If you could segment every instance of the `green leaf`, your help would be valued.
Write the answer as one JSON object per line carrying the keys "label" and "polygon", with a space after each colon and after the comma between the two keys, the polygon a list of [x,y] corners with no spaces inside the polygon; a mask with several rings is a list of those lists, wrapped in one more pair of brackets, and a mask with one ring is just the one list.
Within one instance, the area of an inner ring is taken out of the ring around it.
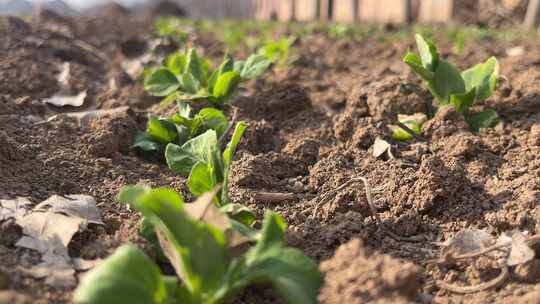
{"label": "green leaf", "polygon": [[175,92],[180,86],[180,84],[176,77],[169,69],[165,68],[158,68],[150,73],[144,80],[144,89],[154,96],[167,96]]}
{"label": "green leaf", "polygon": [[497,60],[495,57],[491,57],[483,63],[477,64],[469,69],[465,70],[462,74],[467,91],[474,89],[476,89],[476,101],[482,101],[488,98],[493,93],[496,88],[499,71],[499,65]]}
{"label": "green leaf", "polygon": [[172,73],[178,77],[184,73],[186,69],[187,59],[185,54],[180,52],[178,52],[168,56],[165,61],[165,65]]}
{"label": "green leaf", "polygon": [[206,86],[207,80],[203,61],[199,58],[195,49],[189,49],[187,55],[188,60],[187,63],[187,74],[189,75],[201,85],[199,86]]}
{"label": "green leaf", "polygon": [[252,210],[245,206],[237,203],[230,203],[221,207],[220,210],[228,214],[230,218],[234,219],[235,221],[239,222],[248,227],[252,226],[256,219],[255,215]]}
{"label": "green leaf", "polygon": [[415,38],[423,67],[429,71],[435,72],[438,67],[439,59],[439,55],[436,46],[432,43],[424,39],[420,34],[415,34]]}
{"label": "green leaf", "polygon": [[258,54],[254,54],[249,56],[242,66],[241,70],[237,72],[239,72],[242,79],[252,79],[257,77],[263,74],[268,68],[272,63],[271,61],[266,58],[266,56]]}
{"label": "green leaf", "polygon": [[231,139],[223,153],[224,166],[230,166],[232,162],[232,159],[236,151],[236,149],[247,127],[247,126],[245,122],[238,122],[235,128],[232,136]]}
{"label": "green leaf", "polygon": [[452,95],[465,93],[465,84],[459,72],[456,67],[449,63],[443,60],[440,60],[435,71],[432,87],[433,91],[432,92],[439,100],[443,104],[448,104],[450,101],[450,96]]}
{"label": "green leaf", "polygon": [[121,203],[129,205],[130,204],[146,193],[149,189],[145,187],[139,186],[126,186],[121,189],[121,190],[117,197],[117,200]]}
{"label": "green leaf", "polygon": [[157,142],[152,138],[145,132],[137,131],[135,135],[133,145],[130,147],[140,149],[144,151],[157,151],[161,150],[163,146]]}
{"label": "green leaf", "polygon": [[237,88],[241,80],[240,76],[237,72],[233,71],[229,71],[219,76],[217,80],[214,88],[212,93],[215,98],[222,100],[229,98],[233,94]]}
{"label": "green leaf", "polygon": [[178,114],[182,117],[187,118],[185,119],[190,119],[191,111],[191,107],[189,103],[185,102],[179,102],[177,103],[178,109]]}
{"label": "green leaf", "polygon": [[474,104],[476,96],[476,88],[472,88],[471,90],[465,93],[461,94],[455,94],[450,96],[450,103],[455,106],[456,111],[460,112],[461,113],[467,113],[470,107]]}
{"label": "green leaf", "polygon": [[480,128],[489,128],[495,126],[499,121],[499,117],[496,111],[491,109],[489,109],[472,115],[468,115],[465,117],[470,127],[474,131],[479,131]]}
{"label": "green leaf", "polygon": [[205,130],[212,129],[216,131],[218,137],[221,137],[226,130],[228,126],[228,121],[226,117],[223,112],[217,109],[211,108],[204,108],[199,111],[198,115],[201,119],[202,124]]}
{"label": "green leaf", "polygon": [[188,175],[190,172],[192,167],[198,162],[208,162],[208,151],[217,145],[217,136],[215,130],[209,130],[204,133],[196,137],[189,140],[181,146],[173,144],[168,144],[165,150],[165,158],[170,169],[177,173],[184,175]]}
{"label": "green leaf", "polygon": [[422,64],[421,60],[416,54],[409,52],[404,56],[403,61],[407,64],[408,64],[415,73],[421,78],[425,81],[430,81],[434,78],[434,74],[433,72],[426,69]]}
{"label": "green leaf", "polygon": [[267,282],[273,285],[288,303],[295,304],[317,303],[317,299],[318,291],[323,282],[323,278],[319,271],[316,263],[306,256],[300,250],[293,248],[285,248],[283,238],[286,225],[280,216],[272,212],[267,212],[264,219],[259,242],[247,253],[246,262],[248,269],[248,280],[252,282]]}
{"label": "green leaf", "polygon": [[[398,114],[398,121],[405,125],[415,133],[419,135],[421,132],[421,128],[423,124],[427,119],[427,116],[423,113],[415,113],[417,114],[410,115]],[[413,139],[413,136],[408,132],[403,129],[397,125],[388,125],[392,132],[392,138],[399,141],[405,141]]]}
{"label": "green leaf", "polygon": [[185,73],[181,75],[180,80],[180,87],[183,93],[192,94],[197,94],[197,93],[201,88],[201,84],[199,80],[195,78],[192,74],[186,73]]}
{"label": "green leaf", "polygon": [[147,129],[146,134],[152,139],[158,142],[163,144],[167,144],[175,141],[178,135],[176,127],[174,123],[166,119],[161,119],[154,116],[150,116],[147,125]]}
{"label": "green leaf", "polygon": [[235,63],[233,58],[230,54],[226,53],[224,57],[223,61],[220,66],[220,67],[213,72],[208,81],[208,89],[211,93],[212,92],[219,77],[220,76],[225,73],[233,70]]}
{"label": "green leaf", "polygon": [[[132,205],[146,217],[149,217],[155,226],[161,247],[194,299],[200,299],[200,303],[205,303],[205,299],[209,297],[218,288],[227,270],[229,262],[224,234],[218,229],[202,221],[190,218],[183,210],[183,206],[168,198],[172,194],[177,192],[170,189],[160,189],[159,193],[153,189],[139,199]],[[205,204],[208,199],[212,200],[212,196],[204,196],[192,204]]]}
{"label": "green leaf", "polygon": [[167,287],[161,277],[160,270],[142,251],[131,245],[124,245],[117,250],[101,264],[84,276],[74,295],[74,302],[82,304],[106,304],[129,303],[139,304],[158,303],[168,303]]}
{"label": "green leaf", "polygon": [[213,190],[216,185],[213,178],[213,175],[209,166],[209,164],[202,162],[198,162],[193,166],[188,179],[188,187],[192,195],[197,197],[205,193]]}
{"label": "green leaf", "polygon": [[226,205],[228,202],[228,195],[229,173],[232,161],[238,145],[247,127],[247,125],[243,122],[237,123],[231,139],[223,153],[222,159],[223,173],[223,185],[221,195],[221,204]]}

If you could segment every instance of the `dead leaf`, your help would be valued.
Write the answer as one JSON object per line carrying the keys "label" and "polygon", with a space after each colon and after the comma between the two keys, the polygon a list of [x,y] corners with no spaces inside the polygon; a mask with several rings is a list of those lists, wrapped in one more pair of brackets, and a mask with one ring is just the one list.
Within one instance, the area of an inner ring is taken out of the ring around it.
{"label": "dead leaf", "polygon": [[12,200],[0,200],[0,222],[4,221],[11,218],[16,219],[20,218],[25,215],[28,211],[27,210],[32,204],[27,198],[19,197]]}
{"label": "dead leaf", "polygon": [[55,195],[35,206],[32,210],[16,219],[16,223],[22,227],[24,236],[17,242],[15,246],[37,250],[41,255],[42,262],[24,271],[37,278],[45,278],[45,283],[59,287],[72,287],[76,286],[74,263],[68,253],[68,246],[74,234],[85,229],[88,223],[103,224],[102,220],[93,197],[86,195],[72,195],[65,197]]}
{"label": "dead leaf", "polygon": [[377,137],[372,147],[373,149],[373,155],[376,159],[377,158],[381,156],[385,153],[390,150],[391,147],[389,143],[386,141],[378,137]]}
{"label": "dead leaf", "polygon": [[451,252],[459,255],[472,253],[480,251],[490,245],[490,243],[493,243],[494,239],[488,232],[484,230],[474,229],[469,229],[467,230],[463,230],[459,232],[452,238],[448,240],[442,245],[446,247],[446,252]]}
{"label": "dead leaf", "polygon": [[532,260],[535,256],[534,250],[529,247],[526,241],[526,237],[523,233],[518,231],[514,231],[510,236],[504,234],[499,237],[498,242],[504,243],[508,243],[510,246],[510,252],[506,262],[508,266],[514,266],[518,265],[523,264]]}
{"label": "dead leaf", "polygon": [[85,90],[76,95],[68,95],[56,94],[50,97],[43,100],[44,103],[52,104],[52,105],[60,107],[70,105],[68,106],[78,107],[82,106],[87,96],[87,91]]}
{"label": "dead leaf", "polygon": [[61,72],[58,74],[57,79],[60,89],[57,93],[52,96],[48,98],[43,99],[43,102],[46,103],[61,107],[67,105],[71,106],[78,107],[82,106],[87,96],[87,92],[86,90],[74,95],[69,84],[70,74],[70,63],[66,62],[62,65]]}
{"label": "dead leaf", "polygon": [[54,195],[37,205],[34,209],[36,211],[48,210],[50,212],[61,213],[73,217],[78,217],[84,219],[89,223],[98,224],[104,224],[101,220],[100,214],[97,208],[95,199],[91,196],[87,195],[68,195],[64,197]]}

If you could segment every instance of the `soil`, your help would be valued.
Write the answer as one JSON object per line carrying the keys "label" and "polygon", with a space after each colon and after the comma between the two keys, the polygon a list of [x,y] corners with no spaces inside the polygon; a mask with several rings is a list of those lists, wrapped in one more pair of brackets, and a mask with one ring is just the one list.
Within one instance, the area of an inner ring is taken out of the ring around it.
{"label": "soil", "polygon": [[[250,82],[236,99],[237,119],[246,121],[250,127],[240,146],[233,165],[231,198],[236,202],[245,203],[261,216],[267,207],[283,214],[288,224],[287,241],[319,262],[326,279],[318,297],[321,303],[540,303],[540,258],[511,270],[512,276],[500,287],[464,296],[440,289],[433,284],[434,279],[457,285],[479,284],[497,276],[498,271],[491,262],[460,263],[449,268],[428,263],[440,255],[438,245],[465,228],[486,228],[494,235],[513,230],[540,232],[540,40],[486,40],[469,43],[460,55],[452,53],[452,45],[443,34],[438,38],[443,55],[463,68],[493,55],[498,56],[505,79],[495,95],[473,110],[489,107],[496,109],[503,122],[496,127],[476,133],[469,131],[463,117],[450,108],[443,108],[423,128],[424,141],[392,142],[385,127],[399,113],[429,112],[431,98],[400,58],[414,44],[413,38],[388,38],[384,32],[359,42],[333,40],[321,33],[299,38],[295,49],[300,59],[288,69],[277,68],[259,80]],[[145,127],[146,112],[161,113],[156,100],[145,93],[139,82],[121,67],[149,40],[150,22],[128,14],[115,6],[96,15],[71,20],[48,13],[26,21],[11,17],[0,18],[0,128],[0,199],[26,197],[36,204],[53,194],[88,194],[95,197],[105,223],[78,234],[69,246],[71,254],[90,259],[106,257],[125,241],[147,246],[137,233],[139,217],[114,200],[121,187],[135,183],[170,187],[186,193],[185,180],[161,165],[143,161],[129,148],[134,132]],[[22,231],[10,221],[0,223],[0,303],[69,303],[72,290],[50,287],[23,271],[40,260],[38,253],[13,246]],[[82,107],[52,107],[41,102],[58,91],[56,76],[64,62],[70,62],[74,74],[69,83],[74,91],[88,90],[88,97]],[[268,287],[252,287],[232,302],[236,303],[282,303]],[[374,204],[383,223],[378,223],[369,208],[363,183],[352,183],[336,192],[337,187],[364,176],[372,187]],[[378,136],[391,142],[394,158],[374,158],[370,147]],[[258,201],[258,192],[293,193],[293,198],[277,203]],[[204,52],[219,60],[219,45],[201,35]],[[106,110],[110,113],[79,120],[65,112]],[[525,51],[519,56],[508,56],[506,50],[519,45]],[[404,238],[395,239],[387,230]]]}

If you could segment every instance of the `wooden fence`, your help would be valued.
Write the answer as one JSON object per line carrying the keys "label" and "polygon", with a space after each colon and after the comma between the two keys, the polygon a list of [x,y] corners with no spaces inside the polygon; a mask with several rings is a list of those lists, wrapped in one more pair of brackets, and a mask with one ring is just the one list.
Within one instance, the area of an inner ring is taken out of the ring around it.
{"label": "wooden fence", "polygon": [[[540,0],[255,0],[256,18],[267,19],[274,17],[279,20],[284,21],[294,20],[298,21],[321,20],[330,20],[338,22],[364,22],[401,23],[419,22],[424,23],[444,23],[453,21],[457,15],[465,10],[468,14],[475,13],[479,14],[489,11],[499,15],[503,18],[521,5],[527,6],[526,13],[521,21],[525,27],[530,28],[537,26],[540,22]],[[470,12],[472,6],[477,12]]]}

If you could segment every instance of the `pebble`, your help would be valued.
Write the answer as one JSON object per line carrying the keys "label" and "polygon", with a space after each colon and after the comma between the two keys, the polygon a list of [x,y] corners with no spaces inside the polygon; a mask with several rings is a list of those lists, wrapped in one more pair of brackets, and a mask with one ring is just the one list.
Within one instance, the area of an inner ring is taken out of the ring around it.
{"label": "pebble", "polygon": [[304,191],[304,185],[299,181],[295,181],[293,186],[292,189],[294,192],[299,193]]}

